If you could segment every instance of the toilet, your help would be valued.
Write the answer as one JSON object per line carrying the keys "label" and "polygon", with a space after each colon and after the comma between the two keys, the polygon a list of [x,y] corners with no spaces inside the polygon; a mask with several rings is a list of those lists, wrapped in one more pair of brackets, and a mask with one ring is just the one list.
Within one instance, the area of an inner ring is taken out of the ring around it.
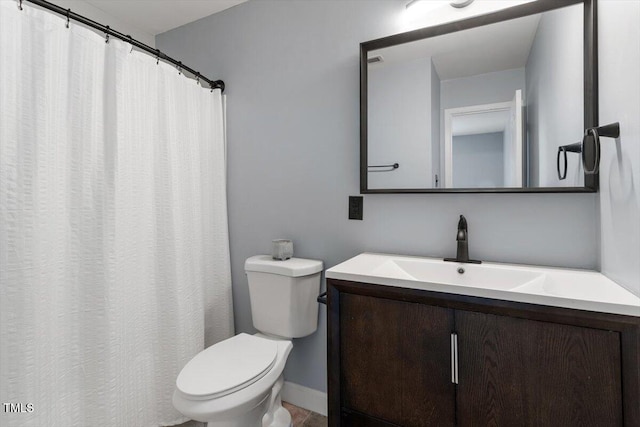
{"label": "toilet", "polygon": [[281,404],[281,393],[284,382],[283,371],[289,354],[293,348],[292,339],[307,336],[317,330],[318,306],[316,299],[320,289],[322,261],[296,258],[280,261],[265,254],[248,258],[245,263],[245,269],[248,279],[253,325],[259,332],[254,335],[242,333],[209,347],[198,354],[186,364],[178,376],[173,397],[173,406],[190,419],[208,423],[207,427],[291,427],[291,415]]}

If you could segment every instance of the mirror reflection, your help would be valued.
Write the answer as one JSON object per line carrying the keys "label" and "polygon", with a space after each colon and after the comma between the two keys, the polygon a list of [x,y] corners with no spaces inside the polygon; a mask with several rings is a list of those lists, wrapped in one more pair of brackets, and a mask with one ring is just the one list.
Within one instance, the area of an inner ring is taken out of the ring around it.
{"label": "mirror reflection", "polygon": [[556,187],[583,187],[584,176],[579,153],[564,151],[567,162],[560,175],[557,168],[559,147],[580,141],[584,132],[583,113],[584,104],[583,55],[583,5],[576,5],[511,20],[405,43],[367,52],[367,135],[367,189],[434,189]]}

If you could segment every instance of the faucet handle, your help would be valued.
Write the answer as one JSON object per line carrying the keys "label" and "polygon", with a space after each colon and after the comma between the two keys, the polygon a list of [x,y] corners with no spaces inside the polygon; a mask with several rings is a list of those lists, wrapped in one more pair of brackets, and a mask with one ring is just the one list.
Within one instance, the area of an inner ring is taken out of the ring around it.
{"label": "faucet handle", "polygon": [[458,230],[467,230],[467,223],[466,218],[462,215],[460,215],[460,218],[458,224]]}

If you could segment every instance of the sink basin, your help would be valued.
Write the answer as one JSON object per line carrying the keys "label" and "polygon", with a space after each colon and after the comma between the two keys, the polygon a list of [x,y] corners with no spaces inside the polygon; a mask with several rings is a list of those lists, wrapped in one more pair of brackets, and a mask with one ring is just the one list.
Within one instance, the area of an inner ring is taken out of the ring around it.
{"label": "sink basin", "polygon": [[375,284],[458,294],[553,306],[635,316],[640,317],[640,299],[599,272],[582,270],[495,263],[469,264],[464,263],[446,262],[441,259],[368,253],[363,253],[327,270],[326,277],[330,279],[340,279]]}
{"label": "sink basin", "polygon": [[544,282],[544,273],[487,264],[461,264],[431,259],[389,259],[371,272],[376,275],[382,275],[395,276],[423,282],[436,283],[468,287],[487,288],[501,290],[509,290],[523,286]]}
{"label": "sink basin", "polygon": [[611,281],[599,273],[591,274],[581,274],[579,280],[575,280],[576,273],[572,272],[554,271],[553,274],[545,275],[544,280],[534,281],[512,289],[517,292],[565,298],[579,298],[579,299],[613,303],[627,301],[635,304],[639,316],[640,314],[640,300],[628,291],[620,286]]}

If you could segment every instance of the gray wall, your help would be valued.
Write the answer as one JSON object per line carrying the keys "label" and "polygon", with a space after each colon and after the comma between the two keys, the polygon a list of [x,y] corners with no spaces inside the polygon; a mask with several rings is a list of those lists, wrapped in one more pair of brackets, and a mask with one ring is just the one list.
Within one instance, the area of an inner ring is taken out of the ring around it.
{"label": "gray wall", "polygon": [[584,104],[583,89],[583,8],[582,4],[547,12],[541,17],[526,66],[526,96],[527,128],[529,147],[530,178],[532,186],[552,187],[557,186],[584,186],[584,175],[579,155],[568,153],[567,180],[560,181],[557,176],[556,159],[557,147],[579,141],[584,130],[583,117]]}
{"label": "gray wall", "polygon": [[464,78],[441,81],[441,110],[445,109],[486,104],[511,101],[514,97],[515,91],[520,88],[524,93],[525,85],[525,68],[519,68],[510,70],[498,71]]}
{"label": "gray wall", "polygon": [[[442,179],[440,167],[440,147],[442,143],[440,137],[441,119],[440,96],[441,81],[432,60],[431,63],[431,127],[432,169],[432,177],[433,179],[431,187],[436,188],[441,186]],[[436,184],[435,175],[439,176]]]}
{"label": "gray wall", "polygon": [[504,186],[504,131],[484,134],[453,136],[452,141],[453,173],[453,188],[492,188]]}
{"label": "gray wall", "polygon": [[[597,196],[588,194],[504,194],[366,195],[364,206],[364,221],[347,220],[347,196],[359,193],[359,42],[403,31],[400,24],[406,1],[345,0],[301,1],[254,0],[156,37],[157,47],[213,78],[223,78],[227,84],[228,148],[228,195],[235,319],[237,332],[253,332],[246,279],[242,268],[246,257],[269,252],[271,239],[285,237],[294,239],[296,257],[323,259],[327,268],[364,251],[373,251],[441,257],[455,254],[455,234],[459,214],[464,213],[469,221],[471,254],[474,258],[496,261],[574,267],[596,268],[599,254],[597,243]],[[296,341],[285,372],[287,380],[320,390],[326,390],[326,313],[322,307],[318,334]]]}
{"label": "gray wall", "polygon": [[602,236],[601,241],[602,272],[640,297],[640,69],[640,1],[615,0],[599,2],[599,50],[600,124],[606,124],[619,120],[621,128],[621,136],[617,141],[602,139],[602,157],[600,171],[600,208]]}
{"label": "gray wall", "polygon": [[399,163],[400,167],[390,172],[384,172],[374,169],[368,175],[368,188],[427,188],[432,186],[432,151],[430,137],[432,131],[431,94],[432,89],[431,78],[432,65],[429,57],[369,66],[368,81],[369,86],[368,95],[369,116],[368,131],[369,142],[368,151],[368,165],[382,165]]}

